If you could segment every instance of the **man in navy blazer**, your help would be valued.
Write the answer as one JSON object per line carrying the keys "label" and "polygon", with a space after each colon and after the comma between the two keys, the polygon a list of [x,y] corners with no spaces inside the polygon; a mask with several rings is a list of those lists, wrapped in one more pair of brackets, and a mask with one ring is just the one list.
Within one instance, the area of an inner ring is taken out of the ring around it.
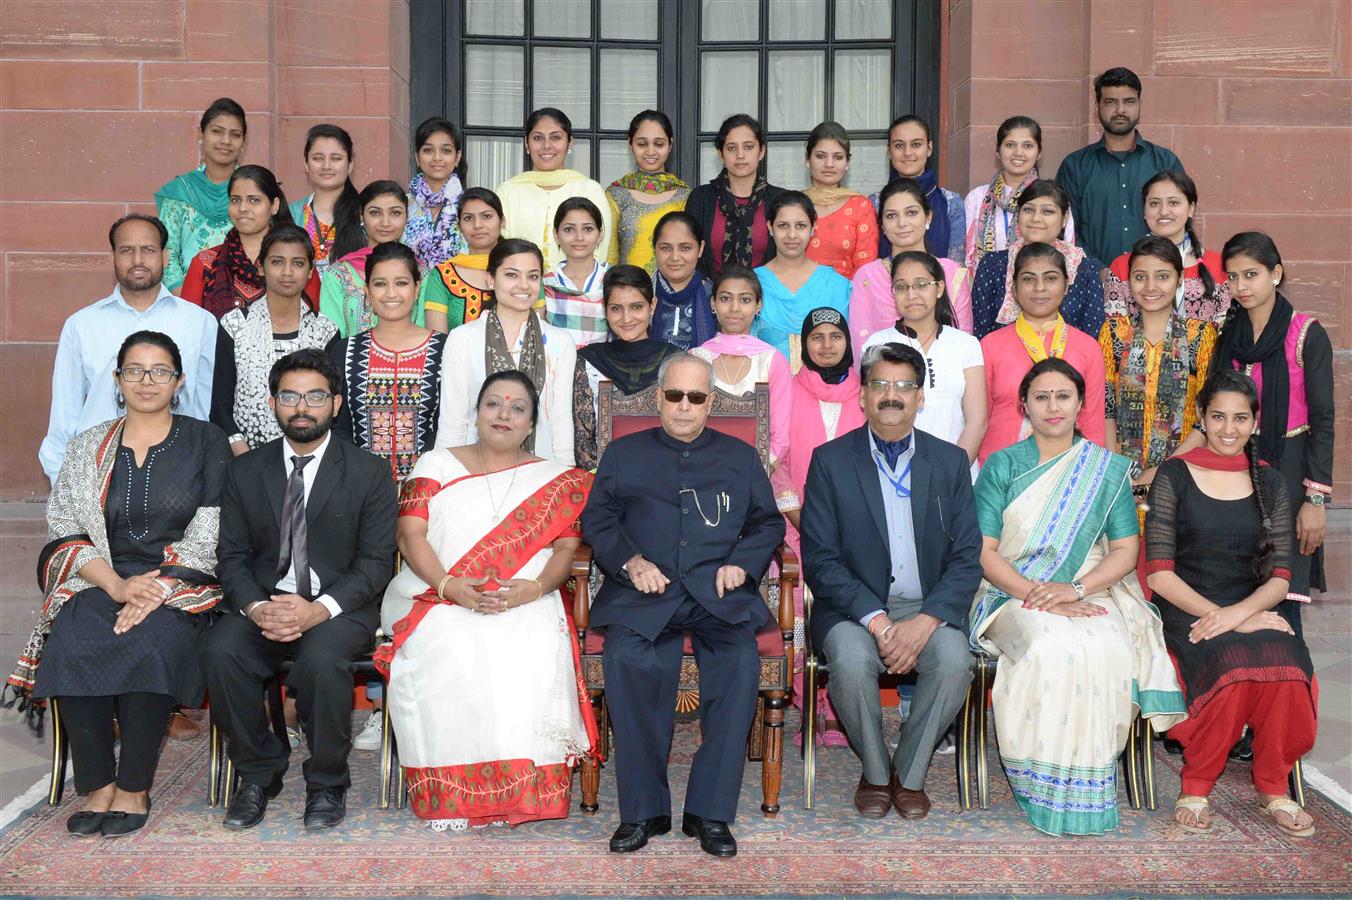
{"label": "man in navy blazer", "polygon": [[700,676],[702,743],[693,760],[684,806],[683,831],[714,856],[735,856],[736,844],[727,825],[735,818],[743,770],[745,743],[758,700],[759,664],[755,633],[772,619],[757,587],[786,531],[770,483],[754,447],[705,427],[713,397],[711,364],[683,352],[669,357],[661,364],[656,388],[662,427],[617,439],[605,451],[580,525],[605,580],[589,613],[592,626],[605,629],[603,660],[608,707],[615,735],[615,759],[621,823],[610,842],[612,852],[629,852],[643,847],[650,837],[671,831],[671,798],[666,774],[685,633],[690,633]]}
{"label": "man in navy blazer", "polygon": [[[804,576],[814,595],[811,638],[830,663],[829,695],[848,738],[864,764],[854,803],[862,816],[882,819],[892,807],[904,818],[924,818],[931,806],[923,787],[932,753],[961,706],[969,684],[968,611],[981,579],[981,540],[966,451],[912,427],[924,399],[925,359],[913,348],[893,343],[872,346],[863,356],[861,402],[869,423],[815,449],[809,469],[800,519]],[[877,679],[882,673],[913,673],[917,679],[914,697],[895,752],[889,755],[883,734]]]}

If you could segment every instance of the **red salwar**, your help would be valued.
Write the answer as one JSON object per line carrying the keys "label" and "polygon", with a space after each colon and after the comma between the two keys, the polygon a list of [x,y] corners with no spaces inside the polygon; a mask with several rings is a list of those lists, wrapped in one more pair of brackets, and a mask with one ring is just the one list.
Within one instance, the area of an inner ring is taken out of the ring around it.
{"label": "red salwar", "polygon": [[1168,736],[1184,745],[1182,794],[1206,798],[1225,768],[1230,750],[1240,738],[1246,723],[1253,732],[1252,780],[1257,791],[1271,795],[1287,795],[1287,779],[1295,762],[1312,749],[1317,733],[1317,682],[1244,680],[1217,689],[1201,709],[1189,712],[1189,718],[1170,729]]}

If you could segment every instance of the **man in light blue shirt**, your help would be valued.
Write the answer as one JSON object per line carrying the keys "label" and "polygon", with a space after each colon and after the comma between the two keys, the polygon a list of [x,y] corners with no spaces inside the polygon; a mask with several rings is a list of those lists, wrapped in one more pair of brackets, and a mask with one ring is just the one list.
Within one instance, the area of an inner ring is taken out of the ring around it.
{"label": "man in light blue shirt", "polygon": [[174,296],[161,282],[166,263],[167,230],[158,218],[133,213],[116,221],[108,232],[117,286],[111,295],[70,315],[62,328],[54,365],[49,429],[39,449],[39,460],[50,481],[56,481],[69,439],[93,426],[122,415],[113,376],[121,343],[132,333],[148,330],[166,334],[177,344],[184,364],[184,385],[175,401],[178,413],[205,420],[209,417],[217,326],[214,316],[198,306]]}

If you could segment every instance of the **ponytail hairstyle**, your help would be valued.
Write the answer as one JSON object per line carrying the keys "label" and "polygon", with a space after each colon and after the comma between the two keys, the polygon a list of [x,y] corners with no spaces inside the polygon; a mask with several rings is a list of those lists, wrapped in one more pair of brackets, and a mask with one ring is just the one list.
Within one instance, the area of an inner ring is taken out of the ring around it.
{"label": "ponytail hairstyle", "polygon": [[[1242,255],[1250,257],[1269,270],[1273,270],[1278,266],[1285,268],[1275,243],[1267,233],[1259,231],[1248,231],[1235,234],[1225,243],[1221,252],[1223,269],[1233,257]],[[1219,335],[1223,338],[1237,316],[1243,312],[1240,304],[1232,299],[1223,322],[1219,329]],[[1230,369],[1230,356],[1226,353],[1214,353],[1212,362],[1211,374]]]}
{"label": "ponytail hairstyle", "polygon": [[[939,283],[943,289],[938,299],[935,309],[935,317],[940,326],[936,336],[941,332],[943,327],[956,327],[956,318],[948,292],[947,282],[941,265],[937,259],[927,252],[913,251],[907,251],[896,254],[891,261],[891,271],[895,274],[901,265],[908,263],[916,263],[924,266],[931,279]],[[912,329],[902,324],[899,319],[897,328],[912,337],[917,337]]]}
{"label": "ponytail hairstyle", "polygon": [[1169,264],[1179,276],[1178,290],[1182,291],[1182,281],[1184,268],[1182,256],[1177,246],[1168,238],[1148,234],[1135,242],[1131,249],[1128,261],[1128,286],[1131,282],[1130,271],[1136,260],[1141,257],[1157,258]]}
{"label": "ponytail hairstyle", "polygon": [[[1272,536],[1273,524],[1263,475],[1252,435],[1244,447],[1255,499],[1259,510],[1261,522],[1261,533],[1255,557],[1252,562],[1252,574],[1261,582],[1271,578],[1276,552],[1275,543]],[[1212,374],[1202,387],[1197,398],[1198,418],[1200,422],[1213,398],[1220,393],[1239,393],[1246,399],[1252,416],[1256,419],[1259,413],[1259,395],[1254,381],[1248,376],[1235,369],[1223,369]]]}
{"label": "ponytail hairstyle", "polygon": [[199,122],[199,132],[205,133],[208,126],[217,118],[224,116],[236,118],[239,122],[242,134],[247,138],[247,123],[245,111],[239,103],[230,97],[221,97],[211,103],[201,116]]}
{"label": "ponytail hairstyle", "polygon": [[[1158,172],[1145,182],[1142,191],[1142,199],[1143,205],[1151,187],[1156,184],[1166,182],[1172,184],[1182,193],[1189,204],[1195,206],[1198,201],[1198,193],[1194,180],[1184,172],[1175,170],[1164,170]],[[1190,242],[1198,267],[1198,275],[1203,284],[1205,299],[1210,300],[1214,294],[1216,283],[1213,275],[1203,261],[1204,250],[1200,240],[1195,231],[1193,219],[1189,217],[1185,224],[1185,233]]]}
{"label": "ponytail hairstyle", "polygon": [[[1086,399],[1086,383],[1083,376],[1076,367],[1062,358],[1049,357],[1034,364],[1025,375],[1020,384],[1018,393],[1021,410],[1026,417],[1026,408],[1027,398],[1034,380],[1041,375],[1049,372],[1063,375],[1071,381],[1076,390],[1081,407]],[[1074,429],[1074,436],[1078,438],[1084,437],[1077,424]]]}
{"label": "ponytail hairstyle", "polygon": [[1065,257],[1054,245],[1040,242],[1027,243],[1020,249],[1014,260],[1014,278],[1016,279],[1024,267],[1031,261],[1044,258],[1052,261],[1066,278],[1069,284],[1070,279],[1067,268]]}
{"label": "ponytail hairstyle", "polygon": [[816,126],[810,133],[805,145],[805,158],[810,158],[812,152],[816,145],[824,140],[832,140],[838,143],[845,152],[848,161],[851,157],[850,138],[845,128],[835,121],[824,121]]}
{"label": "ponytail hairstyle", "polygon": [[[349,176],[334,207],[333,224],[336,230],[336,236],[328,258],[335,261],[357,250],[364,248],[366,243],[360,219],[361,202],[358,193]],[[328,123],[322,123],[311,127],[307,133],[303,154],[306,159],[314,143],[320,139],[331,139],[337,141],[344,149],[351,163],[354,159],[354,146],[350,134],[342,128]]]}
{"label": "ponytail hairstyle", "polygon": [[274,174],[266,167],[255,164],[246,164],[235,169],[227,183],[227,196],[237,181],[246,180],[251,182],[271,201],[278,201],[278,211],[271,219],[271,226],[294,224],[286,196]]}
{"label": "ponytail hairstyle", "polygon": [[366,260],[364,281],[369,286],[373,271],[378,264],[389,261],[398,261],[403,262],[415,284],[421,280],[421,274],[415,254],[409,246],[397,241],[377,243]]}

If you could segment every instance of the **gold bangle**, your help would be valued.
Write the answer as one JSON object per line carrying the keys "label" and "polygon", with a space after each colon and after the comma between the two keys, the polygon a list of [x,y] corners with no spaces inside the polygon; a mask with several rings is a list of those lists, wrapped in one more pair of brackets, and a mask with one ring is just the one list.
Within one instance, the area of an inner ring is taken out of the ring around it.
{"label": "gold bangle", "polygon": [[437,595],[439,599],[444,600],[446,599],[443,592],[444,587],[447,581],[451,580],[453,576],[448,573],[440,582],[436,590]]}
{"label": "gold bangle", "polygon": [[540,581],[533,579],[525,579],[527,580],[535,584],[536,584],[539,593],[535,599],[538,600],[542,598],[545,592],[542,585]]}

